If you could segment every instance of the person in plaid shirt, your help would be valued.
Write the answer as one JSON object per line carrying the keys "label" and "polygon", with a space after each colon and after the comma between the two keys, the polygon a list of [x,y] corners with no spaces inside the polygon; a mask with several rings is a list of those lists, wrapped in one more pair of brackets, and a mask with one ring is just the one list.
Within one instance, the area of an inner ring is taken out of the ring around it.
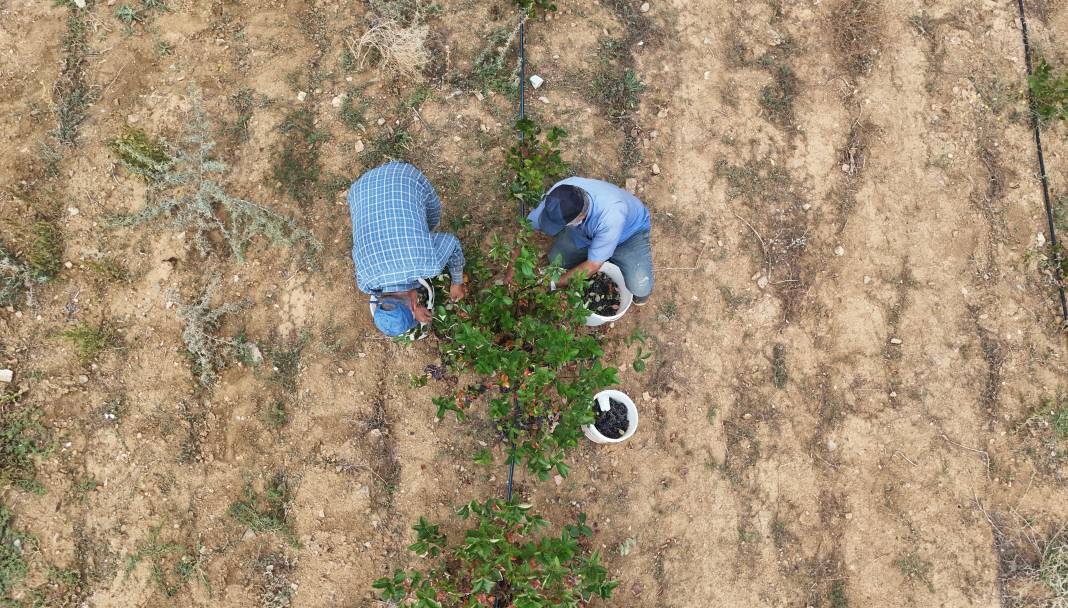
{"label": "person in plaid shirt", "polygon": [[353,246],[352,251],[357,285],[360,290],[375,297],[377,301],[374,312],[374,324],[386,335],[399,336],[415,328],[417,324],[431,322],[431,312],[417,303],[418,280],[436,277],[447,265],[451,278],[450,296],[454,301],[464,297],[463,272],[465,261],[459,241],[452,234],[432,232],[439,223],[441,215],[441,201],[426,177],[413,164],[391,162],[364,173],[351,187],[347,196],[352,223]]}

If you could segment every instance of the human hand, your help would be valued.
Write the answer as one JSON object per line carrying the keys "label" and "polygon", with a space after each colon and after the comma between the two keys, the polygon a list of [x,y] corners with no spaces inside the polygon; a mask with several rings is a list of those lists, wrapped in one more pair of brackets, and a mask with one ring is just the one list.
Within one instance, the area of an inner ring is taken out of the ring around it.
{"label": "human hand", "polygon": [[452,284],[450,287],[450,299],[454,301],[460,300],[465,297],[466,293],[466,289],[463,284]]}
{"label": "human hand", "polygon": [[413,309],[413,314],[416,320],[422,323],[430,323],[432,319],[431,312],[427,308],[420,306],[415,306]]}

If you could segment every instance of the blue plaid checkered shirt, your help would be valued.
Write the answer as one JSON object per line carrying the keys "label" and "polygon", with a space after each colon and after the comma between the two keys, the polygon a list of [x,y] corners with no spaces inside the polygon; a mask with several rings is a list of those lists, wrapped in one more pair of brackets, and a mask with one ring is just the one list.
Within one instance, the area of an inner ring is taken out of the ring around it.
{"label": "blue plaid checkered shirt", "polygon": [[438,224],[441,216],[441,201],[428,180],[416,167],[405,163],[391,162],[363,174],[351,187],[347,196],[352,223],[353,246],[352,252],[358,288],[365,293],[406,291],[418,287],[418,279],[436,277],[447,266],[454,284],[462,283],[465,260],[458,239],[451,234],[431,232]]}

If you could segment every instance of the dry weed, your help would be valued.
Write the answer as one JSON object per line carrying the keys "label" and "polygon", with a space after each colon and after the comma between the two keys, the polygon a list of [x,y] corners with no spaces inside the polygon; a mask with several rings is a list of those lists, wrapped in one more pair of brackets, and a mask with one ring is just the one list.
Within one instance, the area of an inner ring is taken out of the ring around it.
{"label": "dry weed", "polygon": [[836,52],[844,68],[854,77],[868,74],[873,67],[882,42],[881,7],[878,0],[841,0],[832,6],[830,25]]}
{"label": "dry weed", "polygon": [[429,27],[420,18],[415,18],[408,24],[390,17],[384,17],[376,21],[369,30],[357,40],[349,40],[348,44],[352,55],[356,58],[361,69],[376,60],[380,69],[405,77],[416,77],[429,62],[430,56],[425,44],[429,33]]}

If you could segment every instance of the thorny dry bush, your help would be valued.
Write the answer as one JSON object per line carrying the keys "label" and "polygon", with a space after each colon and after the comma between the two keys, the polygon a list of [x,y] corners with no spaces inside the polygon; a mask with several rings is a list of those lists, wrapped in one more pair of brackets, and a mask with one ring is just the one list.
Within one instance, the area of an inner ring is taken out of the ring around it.
{"label": "thorny dry bush", "polygon": [[351,53],[357,60],[361,68],[376,61],[380,69],[401,76],[410,78],[418,76],[431,59],[426,44],[430,30],[425,21],[427,8],[419,2],[380,1],[372,3],[373,18],[369,29],[360,38],[347,41]]}
{"label": "thorny dry bush", "polygon": [[[236,257],[242,261],[246,248],[256,236],[265,236],[274,244],[304,246],[304,260],[312,264],[323,246],[308,229],[298,227],[294,221],[254,202],[231,196],[225,191],[216,175],[223,175],[229,166],[212,156],[216,144],[211,138],[212,131],[198,93],[194,91],[184,147],[174,146],[165,141],[149,142],[144,136],[132,138],[128,134],[113,143],[113,147],[130,171],[149,181],[148,202],[140,212],[112,217],[112,224],[119,226],[137,226],[161,218],[166,218],[168,227],[179,231],[192,230],[195,245],[202,255],[207,256],[211,248],[208,236],[215,232],[220,233]],[[138,140],[143,144],[138,151]]]}
{"label": "thorny dry bush", "polygon": [[[181,335],[194,367],[194,371],[203,387],[211,385],[217,377],[217,372],[224,364],[223,356],[225,351],[236,347],[234,338],[216,336],[222,316],[236,313],[248,307],[246,301],[225,303],[216,308],[211,307],[220,283],[219,276],[212,277],[193,303],[179,305],[179,317],[186,323]],[[172,291],[168,296],[168,301],[178,301],[178,294]]]}
{"label": "thorny dry bush", "polygon": [[831,29],[839,60],[853,77],[868,74],[874,65],[882,41],[881,30],[881,9],[878,0],[839,0],[831,9]]}

